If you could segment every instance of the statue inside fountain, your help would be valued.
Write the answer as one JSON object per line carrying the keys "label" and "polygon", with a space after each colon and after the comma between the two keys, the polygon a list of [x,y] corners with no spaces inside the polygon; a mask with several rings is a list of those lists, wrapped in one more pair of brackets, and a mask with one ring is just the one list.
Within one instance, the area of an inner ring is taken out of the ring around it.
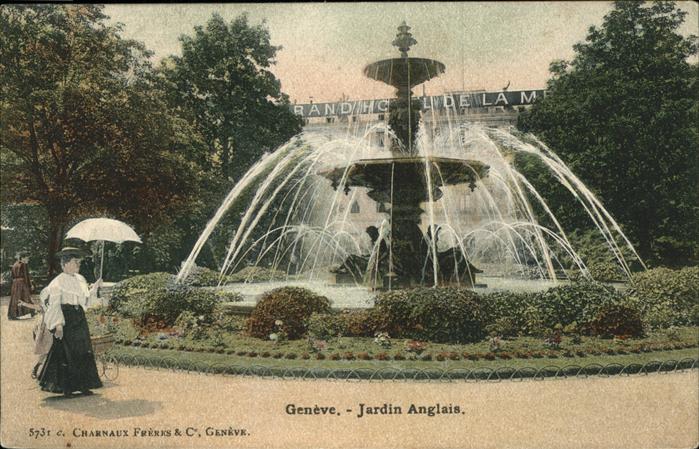
{"label": "statue inside fountain", "polygon": [[[401,53],[401,57],[377,61],[365,67],[364,74],[368,77],[388,84],[396,88],[396,98],[390,102],[388,122],[396,137],[391,146],[391,156],[386,158],[356,160],[350,166],[340,167],[321,173],[337,187],[346,174],[345,187],[368,187],[368,197],[390,208],[391,220],[387,263],[378,265],[384,288],[409,287],[419,285],[458,284],[472,286],[475,282],[475,273],[480,272],[465,259],[461,251],[451,248],[441,252],[437,252],[437,240],[431,231],[425,236],[419,227],[422,212],[421,203],[440,200],[442,193],[439,187],[467,183],[474,189],[478,180],[487,175],[489,167],[477,161],[437,157],[420,153],[416,140],[421,114],[421,102],[411,96],[413,88],[445,72],[444,63],[431,59],[408,57],[410,46],[417,43],[409,31],[410,27],[403,22],[393,43]],[[335,272],[355,272],[364,261],[351,256]],[[368,271],[373,268],[364,264],[363,269]]]}

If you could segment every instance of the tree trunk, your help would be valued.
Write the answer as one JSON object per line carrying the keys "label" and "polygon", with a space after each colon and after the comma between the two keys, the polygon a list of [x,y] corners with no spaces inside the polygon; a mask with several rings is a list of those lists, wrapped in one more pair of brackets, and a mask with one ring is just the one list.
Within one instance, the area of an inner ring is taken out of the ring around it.
{"label": "tree trunk", "polygon": [[60,271],[60,266],[55,256],[56,254],[61,248],[66,221],[67,214],[63,211],[57,211],[49,209],[49,228],[47,261],[48,265],[48,275],[49,279],[53,277],[54,274]]}

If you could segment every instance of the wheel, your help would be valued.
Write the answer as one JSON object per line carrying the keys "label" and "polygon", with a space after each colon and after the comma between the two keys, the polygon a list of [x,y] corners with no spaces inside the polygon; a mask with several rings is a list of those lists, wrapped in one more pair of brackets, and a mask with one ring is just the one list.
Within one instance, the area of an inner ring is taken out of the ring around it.
{"label": "wheel", "polygon": [[102,362],[103,373],[103,377],[108,380],[113,381],[118,377],[119,368],[117,363],[110,361],[105,361]]}
{"label": "wheel", "polygon": [[117,361],[108,356],[100,356],[101,373],[103,378],[109,380],[115,380],[119,374],[119,365]]}

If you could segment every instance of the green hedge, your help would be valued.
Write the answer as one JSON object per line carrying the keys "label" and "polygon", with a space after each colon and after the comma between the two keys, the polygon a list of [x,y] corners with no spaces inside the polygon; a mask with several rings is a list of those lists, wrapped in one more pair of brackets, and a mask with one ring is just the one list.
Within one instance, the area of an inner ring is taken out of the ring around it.
{"label": "green hedge", "polygon": [[[330,309],[330,302],[326,297],[318,295],[308,289],[297,287],[283,287],[266,292],[256,305],[247,321],[247,328],[250,335],[259,338],[268,339],[272,333],[279,335],[283,333],[287,339],[299,339],[306,333],[306,323],[313,313],[328,313]],[[280,325],[276,324],[281,321]]]}
{"label": "green hedge", "polygon": [[635,311],[635,305],[611,287],[593,282],[581,281],[532,293],[508,292],[489,293],[483,296],[483,308],[485,315],[486,330],[502,336],[531,335],[540,337],[559,325],[563,327],[575,324],[579,331],[585,333],[591,332],[590,325],[597,317],[601,308],[621,304]]}
{"label": "green hedge", "polygon": [[232,282],[229,276],[224,276],[222,280],[219,272],[206,267],[195,266],[193,267],[185,280],[186,283],[194,287],[203,287],[210,286],[208,287],[218,286],[220,280],[222,285]]}
{"label": "green hedge", "polygon": [[175,283],[175,276],[167,273],[158,272],[132,277],[120,282],[115,285],[110,302],[110,308],[125,316],[139,320],[144,324],[148,319],[153,319],[167,325],[173,324],[179,315],[186,310],[196,315],[205,315],[213,312],[220,299],[215,290],[192,287],[185,283]]}
{"label": "green hedge", "polygon": [[227,277],[229,282],[262,282],[286,279],[286,273],[273,269],[264,267],[250,266],[251,267],[246,267],[235,273]]}
{"label": "green hedge", "polygon": [[306,327],[309,335],[315,338],[322,339],[329,339],[342,336],[351,337],[374,337],[378,327],[378,315],[374,309],[362,309],[360,310],[344,310],[340,312],[322,313],[313,313],[306,322]]}
{"label": "green hedge", "polygon": [[481,340],[484,336],[484,315],[478,295],[471,290],[463,288],[448,287],[444,288],[418,288],[410,290],[399,290],[382,293],[377,297],[372,315],[379,329],[388,332],[391,336],[438,342],[473,342]]}
{"label": "green hedge", "polygon": [[665,328],[675,325],[699,325],[699,267],[689,267],[678,270],[674,270],[666,268],[657,268],[632,275],[633,287],[628,293],[631,300],[636,303],[641,312],[641,316],[651,328]]}
{"label": "green hedge", "polygon": [[599,283],[583,281],[548,289],[534,294],[533,303],[539,312],[542,323],[545,328],[550,329],[558,325],[566,326],[574,322],[584,327],[594,319],[600,307],[610,304],[618,303],[623,301],[622,295],[610,287]]}
{"label": "green hedge", "polygon": [[613,303],[604,305],[599,308],[595,316],[588,325],[591,335],[605,337],[622,336],[641,337],[644,332],[640,313],[637,308],[630,304]]}
{"label": "green hedge", "polygon": [[[539,322],[533,322],[530,318],[532,314],[534,295],[530,293],[506,292],[494,292],[482,296],[482,304],[486,326],[486,330],[502,336],[514,336],[518,334],[529,335],[536,334],[542,326]],[[534,315],[534,320],[538,319],[539,314],[535,311]]]}

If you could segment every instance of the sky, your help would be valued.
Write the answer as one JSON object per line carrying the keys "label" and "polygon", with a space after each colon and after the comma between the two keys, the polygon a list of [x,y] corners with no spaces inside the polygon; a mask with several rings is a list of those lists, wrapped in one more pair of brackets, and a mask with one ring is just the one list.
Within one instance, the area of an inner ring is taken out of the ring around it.
{"label": "sky", "polygon": [[[344,95],[353,100],[392,97],[393,88],[364,77],[361,70],[370,62],[400,55],[391,44],[401,22],[405,19],[418,43],[412,47],[409,55],[437,59],[446,65],[446,73],[422,85],[429,96],[455,90],[499,90],[509,84],[511,90],[544,88],[549,75],[548,68],[551,60],[572,58],[574,44],[584,40],[591,25],[601,26],[604,16],[612,7],[611,2],[590,2],[490,2],[370,3],[201,4],[107,5],[105,11],[112,23],[123,23],[123,36],[141,41],[155,53],[154,60],[180,53],[179,35],[192,33],[195,25],[204,25],[215,11],[228,21],[247,11],[251,24],[258,24],[264,20],[270,32],[272,45],[282,45],[272,70],[282,83],[282,90],[299,103],[335,101]],[[683,1],[678,4],[688,15],[681,31],[684,35],[699,34],[698,2]],[[421,95],[423,87],[419,86],[414,92]]]}

